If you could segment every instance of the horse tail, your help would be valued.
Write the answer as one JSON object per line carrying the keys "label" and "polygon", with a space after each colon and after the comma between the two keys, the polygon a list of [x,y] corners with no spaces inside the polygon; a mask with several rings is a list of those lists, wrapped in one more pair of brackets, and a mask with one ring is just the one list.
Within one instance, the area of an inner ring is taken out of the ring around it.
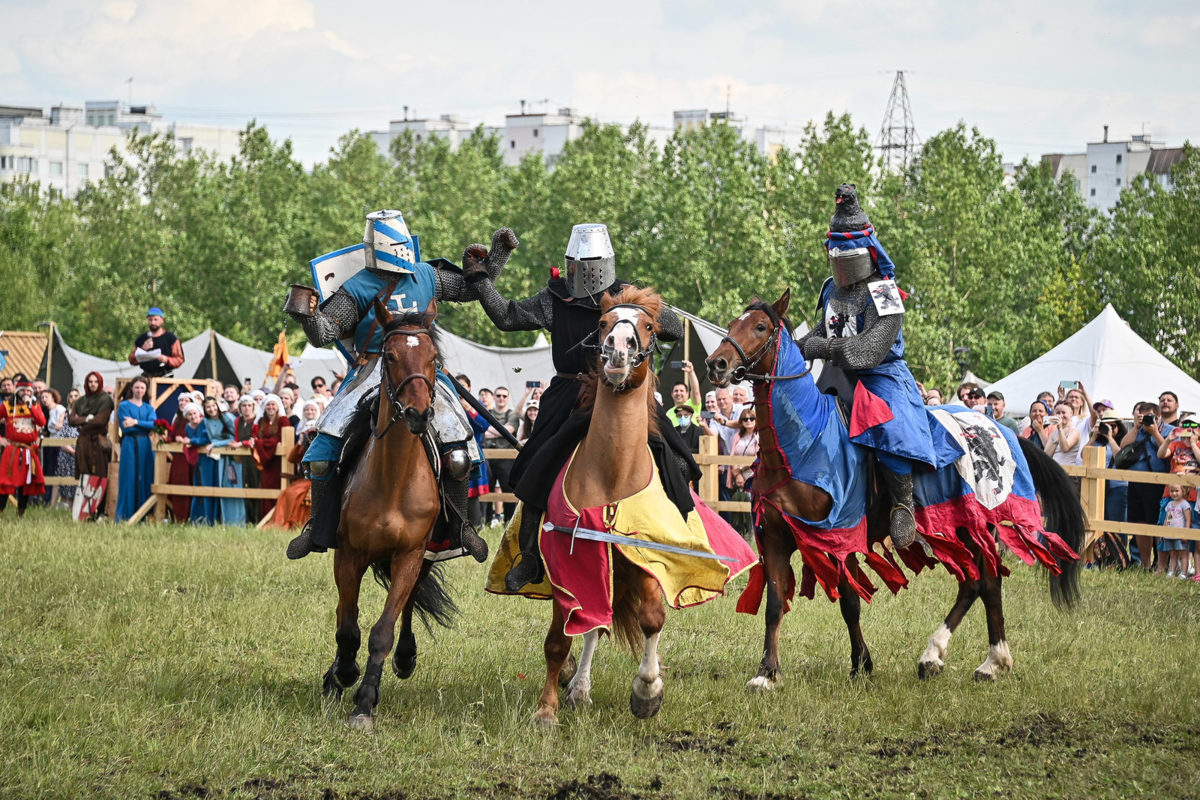
{"label": "horse tail", "polygon": [[[418,580],[413,590],[414,594],[413,601],[416,613],[428,633],[432,634],[432,624],[448,628],[453,626],[455,617],[461,612],[449,593],[443,568],[441,563],[434,563]],[[375,581],[387,591],[391,585],[391,559],[381,559],[370,564]]]}
{"label": "horse tail", "polygon": [[[1040,498],[1047,529],[1057,534],[1075,553],[1080,553],[1084,541],[1085,517],[1078,492],[1063,468],[1035,444],[1023,437],[1017,437],[1029,467],[1034,484]],[[1079,560],[1059,560],[1060,574],[1050,576],[1049,580],[1052,603],[1060,609],[1070,609],[1079,597]]]}
{"label": "horse tail", "polygon": [[614,600],[613,613],[612,634],[619,644],[629,649],[635,656],[639,656],[642,650],[643,634],[639,619],[639,615],[641,599],[638,593],[630,586],[626,586],[624,591]]}

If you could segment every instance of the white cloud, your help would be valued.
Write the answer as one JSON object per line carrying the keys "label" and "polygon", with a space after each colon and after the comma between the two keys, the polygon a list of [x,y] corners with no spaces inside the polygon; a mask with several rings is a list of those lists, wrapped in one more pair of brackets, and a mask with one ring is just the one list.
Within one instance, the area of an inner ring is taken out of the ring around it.
{"label": "white cloud", "polygon": [[128,23],[133,17],[137,10],[137,3],[132,0],[111,0],[101,5],[101,12],[107,16],[121,23]]}

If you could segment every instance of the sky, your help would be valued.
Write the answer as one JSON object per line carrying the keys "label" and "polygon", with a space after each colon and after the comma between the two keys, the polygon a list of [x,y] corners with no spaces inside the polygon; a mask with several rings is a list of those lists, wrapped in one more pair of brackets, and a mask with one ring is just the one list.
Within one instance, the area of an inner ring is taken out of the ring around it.
{"label": "sky", "polygon": [[1200,2],[1081,0],[970,2],[959,0],[824,1],[610,0],[604,3],[449,0],[382,4],[309,0],[0,0],[0,105],[49,106],[117,99],[152,105],[168,120],[242,127],[255,118],[277,139],[291,138],[297,157],[308,166],[325,160],[340,136],[353,129],[384,130],[392,119],[456,115],[467,121],[502,126],[505,114],[567,106],[600,121],[668,126],[676,109],[732,110],[750,123],[801,127],[833,110],[878,136],[897,69],[904,71],[917,137],[923,140],[962,121],[994,139],[1007,161],[1053,152],[1081,152],[1110,125],[1110,140],[1146,133],[1170,146],[1200,141]]}

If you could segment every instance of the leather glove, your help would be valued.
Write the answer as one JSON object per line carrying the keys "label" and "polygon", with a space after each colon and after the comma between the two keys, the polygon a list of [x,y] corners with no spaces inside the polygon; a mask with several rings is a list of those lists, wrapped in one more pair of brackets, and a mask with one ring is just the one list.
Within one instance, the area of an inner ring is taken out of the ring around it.
{"label": "leather glove", "polygon": [[803,345],[803,354],[806,359],[810,361],[819,359],[823,360],[829,358],[830,346],[830,339],[815,336],[806,340]]}
{"label": "leather glove", "polygon": [[470,284],[489,277],[487,270],[488,251],[483,244],[472,244],[465,249],[463,255],[463,277]]}

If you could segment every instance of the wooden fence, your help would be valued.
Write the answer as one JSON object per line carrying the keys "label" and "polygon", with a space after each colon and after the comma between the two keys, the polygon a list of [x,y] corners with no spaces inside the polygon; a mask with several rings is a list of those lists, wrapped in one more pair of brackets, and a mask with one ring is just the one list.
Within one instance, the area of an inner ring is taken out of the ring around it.
{"label": "wooden fence", "polygon": [[[1193,476],[1164,473],[1110,469],[1104,467],[1106,451],[1100,447],[1084,447],[1082,466],[1065,466],[1065,472],[1081,479],[1081,500],[1086,518],[1087,537],[1085,549],[1103,532],[1194,540],[1200,541],[1200,530],[1109,520],[1105,518],[1105,481],[1123,481],[1163,485],[1176,484],[1200,489],[1200,475]],[[183,486],[167,484],[168,467],[167,454],[181,454],[183,445],[160,443],[155,446],[155,470],[151,497],[128,522],[137,522],[153,510],[155,520],[164,519],[169,496],[195,496],[252,499],[276,499],[295,477],[294,466],[285,458],[294,443],[294,430],[285,427],[282,441],[276,452],[283,457],[280,489]],[[698,493],[707,505],[718,511],[747,512],[751,510],[749,501],[719,501],[719,466],[747,466],[753,463],[754,457],[718,455],[715,437],[703,436],[700,440],[700,451],[696,458],[702,472]],[[508,448],[490,448],[483,451],[489,461],[514,459],[518,451]],[[480,502],[517,502],[515,495],[507,492],[494,492],[479,496]],[[75,439],[47,438],[42,440],[42,446],[74,446]],[[46,485],[76,485],[76,478],[47,476]],[[213,451],[219,455],[247,456],[246,448],[218,448]],[[260,529],[269,521],[269,515],[258,522]],[[114,479],[109,486],[115,497],[116,483]]]}

